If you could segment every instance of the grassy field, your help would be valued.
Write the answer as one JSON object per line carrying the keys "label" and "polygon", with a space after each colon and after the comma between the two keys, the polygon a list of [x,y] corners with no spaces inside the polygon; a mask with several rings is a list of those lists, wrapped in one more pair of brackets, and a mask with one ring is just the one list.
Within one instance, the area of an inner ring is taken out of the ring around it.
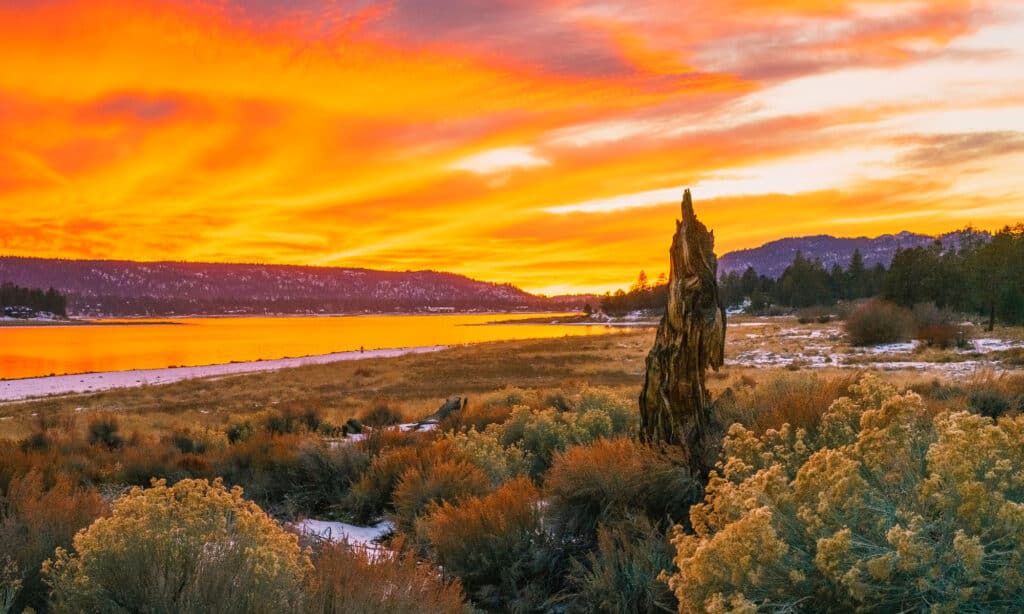
{"label": "grassy field", "polygon": [[432,354],[333,363],[220,378],[199,379],[158,386],[148,386],[0,405],[0,437],[19,438],[31,432],[33,420],[41,416],[59,419],[100,411],[117,412],[128,432],[142,420],[151,430],[166,431],[183,423],[221,425],[235,417],[270,409],[317,409],[337,424],[358,415],[376,404],[386,403],[401,410],[409,419],[430,415],[449,395],[472,396],[509,387],[530,388],[551,388],[584,384],[639,390],[645,354],[653,338],[652,330],[617,332],[601,337],[571,337],[542,340],[495,342],[458,347]]}
{"label": "grassy field", "polygon": [[[939,518],[920,532],[937,553],[970,547],[1013,581],[1021,557],[984,544],[1020,543],[1021,528],[1003,526],[1003,512],[985,505],[998,497],[1017,507],[1021,489],[999,481],[1023,475],[1024,370],[991,358],[1016,343],[1010,334],[977,336],[973,348],[938,350],[907,342],[874,349],[851,347],[838,322],[799,324],[795,318],[735,319],[728,332],[725,367],[708,378],[714,406],[713,450],[730,479],[703,483],[674,448],[649,447],[640,441],[637,399],[653,329],[618,329],[608,335],[483,343],[433,353],[361,360],[0,404],[0,554],[14,551],[27,580],[18,598],[36,608],[52,597],[41,577],[43,561],[85,527],[101,532],[110,501],[134,501],[158,477],[184,492],[209,488],[202,480],[221,479],[284,525],[307,518],[374,526],[386,519],[395,532],[382,547],[403,552],[406,567],[313,540],[316,577],[301,586],[314,605],[323,580],[366,568],[340,595],[387,594],[420,570],[445,569],[428,577],[458,605],[465,595],[486,611],[539,611],[568,599],[571,611],[655,611],[653,603],[673,611],[682,599],[685,611],[705,611],[707,577],[725,590],[760,572],[760,558],[731,552],[731,534],[739,544],[793,543],[794,559],[774,568],[801,570],[798,587],[790,574],[771,581],[772,597],[802,603],[804,594],[822,595],[823,611],[852,600],[812,563],[821,543],[793,510],[822,509],[817,492],[853,506],[855,517],[828,515],[828,534],[881,514],[888,524],[867,523],[872,552],[890,550],[902,518]],[[953,561],[937,573],[951,579],[931,602],[967,595],[982,606],[1020,593],[1018,585],[980,574],[965,576]],[[166,516],[159,516],[153,531],[130,537],[139,552],[111,569],[138,568],[158,578],[165,563],[150,546],[167,534]],[[453,394],[469,398],[468,407],[428,430],[386,428],[428,416]],[[755,524],[768,510],[742,507],[775,497],[778,525]],[[974,503],[943,511],[934,506],[966,493],[983,494]],[[356,418],[371,428],[344,440],[347,419]],[[931,566],[896,584],[913,593],[915,577],[932,577]],[[743,572],[714,576],[722,560]],[[693,511],[715,521],[691,525]],[[674,578],[675,593],[661,579],[663,570]],[[893,584],[888,579],[878,585],[882,599]],[[804,479],[822,479],[822,485],[801,486]],[[713,561],[693,553],[714,550]],[[146,491],[162,498],[160,483]],[[849,492],[830,486],[860,484]],[[97,541],[105,553],[110,534]],[[437,583],[458,576],[461,585]],[[350,558],[332,563],[335,551]],[[683,543],[669,540],[687,530]],[[935,481],[934,470],[952,479]]]}
{"label": "grassy field", "polygon": [[[0,438],[27,437],[41,417],[67,424],[79,422],[76,418],[98,412],[115,412],[128,432],[138,429],[161,434],[186,425],[222,426],[242,416],[275,409],[317,410],[337,425],[380,404],[387,404],[413,420],[430,414],[450,395],[477,397],[507,388],[534,389],[577,389],[582,386],[604,387],[624,396],[637,395],[642,383],[645,356],[654,338],[654,329],[620,329],[605,336],[482,343],[458,347],[436,353],[333,363],[226,377],[189,380],[177,383],[0,404]],[[831,365],[829,355],[858,369],[882,366],[895,359],[932,363],[936,370],[895,370],[886,377],[905,385],[936,379],[950,379],[950,373],[942,371],[943,365],[970,360],[983,364],[987,356],[944,350],[920,350],[900,357],[889,353],[863,353],[845,344],[840,323],[798,324],[794,318],[735,318],[728,329],[726,367],[711,376],[710,388],[715,396],[728,388],[743,388],[749,380],[762,380],[773,372],[811,371],[825,379],[850,372]],[[1022,337],[1019,329],[996,330],[996,337],[1014,342]],[[970,377],[989,377],[979,369]]]}

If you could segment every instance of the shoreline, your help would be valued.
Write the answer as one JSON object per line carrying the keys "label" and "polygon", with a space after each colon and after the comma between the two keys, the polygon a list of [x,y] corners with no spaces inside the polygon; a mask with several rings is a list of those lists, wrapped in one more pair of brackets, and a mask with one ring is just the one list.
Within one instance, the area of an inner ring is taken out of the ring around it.
{"label": "shoreline", "polygon": [[[555,311],[468,311],[442,312],[433,311],[413,312],[335,313],[285,313],[263,314],[250,313],[242,314],[191,314],[167,316],[150,316],[144,315],[116,316],[75,317],[52,319],[36,319],[0,318],[0,327],[25,328],[71,327],[78,326],[167,326],[186,325],[188,320],[205,319],[279,318],[330,318],[436,316],[471,315],[490,316],[536,316],[536,318],[523,318],[523,320],[538,320],[532,323],[550,323],[550,318],[567,314],[575,318],[575,312]],[[517,323],[522,320],[514,319],[490,322],[485,324]]]}
{"label": "shoreline", "polygon": [[537,324],[588,326],[625,327],[658,327],[660,320],[660,316],[654,319],[644,318],[631,319],[621,318],[593,319],[589,316],[577,314],[562,317],[558,314],[518,319],[496,320],[478,324],[482,326],[491,325]]}
{"label": "shoreline", "polygon": [[446,345],[436,345],[361,351],[357,350],[299,357],[214,364],[210,365],[127,370],[0,380],[0,403],[6,403],[33,400],[45,397],[92,393],[115,389],[167,384],[190,379],[227,376],[264,371],[272,371],[308,365],[374,358],[386,358],[441,351],[452,346]]}
{"label": "shoreline", "polygon": [[112,319],[86,319],[68,318],[59,320],[31,319],[6,319],[0,320],[0,328],[48,328],[71,327],[102,326],[137,326],[168,325],[172,326],[183,325],[185,323],[166,320],[125,321]]}

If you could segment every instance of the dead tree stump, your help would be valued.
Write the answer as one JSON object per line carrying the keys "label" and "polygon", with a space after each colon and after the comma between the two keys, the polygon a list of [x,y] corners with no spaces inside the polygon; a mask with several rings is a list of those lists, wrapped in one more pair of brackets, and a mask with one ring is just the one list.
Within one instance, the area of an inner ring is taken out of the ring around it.
{"label": "dead tree stump", "polygon": [[723,363],[725,335],[725,312],[718,293],[717,266],[713,235],[695,216],[689,190],[685,190],[682,204],[682,220],[678,221],[670,252],[670,270],[667,307],[658,329],[656,339],[646,359],[645,383],[639,399],[641,418],[641,438],[647,443],[683,446],[691,468],[703,478],[712,464],[708,448],[708,440],[712,430],[711,399],[705,387],[705,372],[708,367],[717,370]]}

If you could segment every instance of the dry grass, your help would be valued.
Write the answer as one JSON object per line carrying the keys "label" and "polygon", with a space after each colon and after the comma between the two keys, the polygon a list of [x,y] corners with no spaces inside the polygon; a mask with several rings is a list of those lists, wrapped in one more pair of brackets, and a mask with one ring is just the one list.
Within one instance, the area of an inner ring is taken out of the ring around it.
{"label": "dry grass", "polygon": [[834,400],[847,394],[849,387],[859,375],[851,370],[841,374],[826,376],[816,373],[798,373],[776,372],[770,375],[739,380],[732,392],[720,397],[716,407],[719,418],[725,425],[738,422],[751,426],[755,432],[763,432],[769,429],[776,429],[786,423],[798,427],[815,429],[821,416]]}
{"label": "dry grass", "polygon": [[471,402],[481,395],[512,386],[527,389],[555,388],[584,385],[639,389],[642,381],[643,361],[654,335],[652,331],[627,331],[600,337],[569,337],[541,340],[494,342],[458,347],[437,353],[341,362],[227,377],[189,380],[160,386],[148,386],[24,402],[0,404],[0,438],[24,438],[33,432],[33,415],[73,417],[101,411],[117,413],[122,433],[142,431],[166,435],[186,425],[222,427],[266,410],[319,410],[323,417],[337,426],[382,404],[403,410],[406,420],[429,416],[450,395],[468,396]]}
{"label": "dry grass", "polygon": [[[85,437],[88,416],[102,411],[117,415],[121,433],[131,438],[136,432],[163,437],[187,427],[226,428],[228,425],[261,418],[267,412],[317,412],[326,421],[337,427],[382,405],[400,412],[405,420],[423,418],[433,412],[448,396],[459,395],[470,399],[466,422],[480,427],[504,416],[509,405],[492,402],[508,389],[556,395],[560,390],[599,385],[625,396],[634,396],[642,385],[644,360],[654,336],[653,330],[624,330],[605,336],[478,343],[429,354],[377,358],[52,398],[30,402],[0,403],[0,439],[22,439],[39,430],[40,418]],[[708,380],[713,395],[744,388],[743,378],[762,383],[787,368],[744,367],[730,362],[741,352],[756,350],[781,355],[828,353],[828,349],[810,350],[809,347],[829,348],[838,354],[851,351],[837,322],[800,324],[795,317],[753,318],[744,316],[731,319],[727,330],[727,366]],[[934,364],[980,357],[948,350],[926,349],[909,359]],[[909,356],[845,355],[844,361],[870,364]],[[999,328],[991,336],[1007,340],[1024,340],[1024,328]],[[812,369],[823,379],[850,377],[851,370],[829,367]],[[799,404],[789,404],[760,419],[771,425],[787,413],[800,411]],[[926,381],[935,376],[902,372],[887,373],[886,379]],[[1019,359],[1017,350],[1004,353],[1007,364]],[[802,374],[811,371],[798,363],[787,370]],[[823,391],[825,397],[834,394],[834,390]],[[816,410],[821,404],[816,402],[808,406]]]}

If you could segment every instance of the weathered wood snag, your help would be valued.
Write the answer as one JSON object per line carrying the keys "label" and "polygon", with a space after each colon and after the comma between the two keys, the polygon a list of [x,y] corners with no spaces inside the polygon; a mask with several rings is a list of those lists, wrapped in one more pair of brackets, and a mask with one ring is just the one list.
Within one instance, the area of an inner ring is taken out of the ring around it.
{"label": "weathered wood snag", "polygon": [[645,442],[683,445],[691,468],[704,477],[710,465],[707,443],[712,428],[711,399],[705,387],[705,371],[709,366],[716,371],[723,363],[725,335],[725,312],[718,293],[717,268],[713,234],[697,219],[693,209],[690,192],[686,189],[682,203],[682,220],[678,221],[670,252],[670,268],[667,309],[660,323],[654,344],[646,360],[645,385],[640,395],[641,437]]}
{"label": "weathered wood snag", "polygon": [[444,420],[457,411],[461,411],[465,410],[468,403],[468,397],[453,396],[447,399],[440,407],[440,408],[427,418],[418,422],[414,431],[428,424],[437,424]]}

